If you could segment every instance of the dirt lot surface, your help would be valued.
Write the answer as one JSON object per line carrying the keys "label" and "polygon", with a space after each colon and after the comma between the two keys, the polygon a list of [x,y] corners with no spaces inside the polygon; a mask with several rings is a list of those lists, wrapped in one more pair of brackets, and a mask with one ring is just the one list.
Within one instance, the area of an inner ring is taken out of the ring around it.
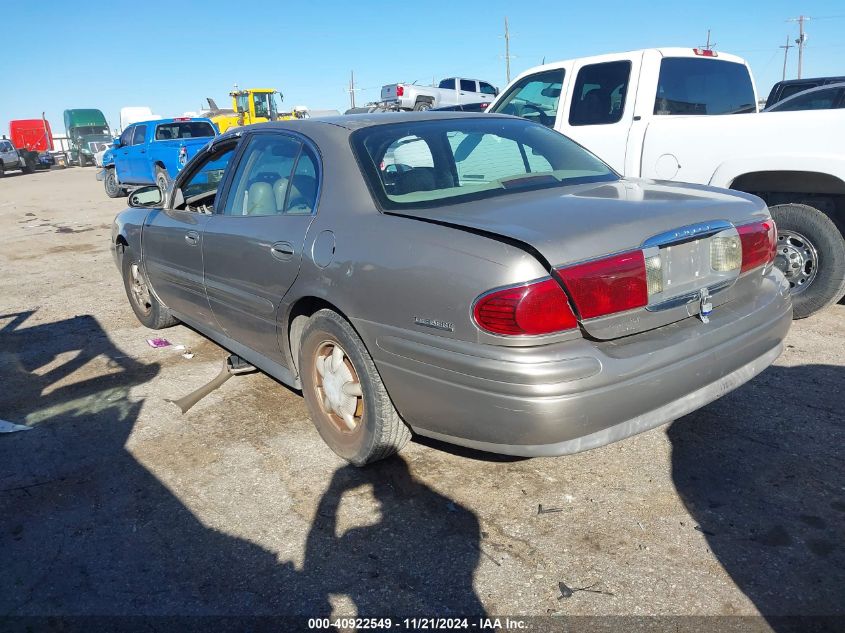
{"label": "dirt lot surface", "polygon": [[[0,616],[32,614],[171,614],[444,615],[460,613],[544,615],[613,614],[792,615],[845,613],[845,473],[843,451],[845,371],[844,304],[793,325],[783,357],[754,381],[696,413],[626,441],[575,456],[524,460],[473,453],[430,442],[412,442],[398,458],[363,470],[348,467],[324,446],[309,420],[301,396],[260,373],[233,378],[183,416],[165,399],[181,397],[215,376],[228,353],[182,325],[158,334],[193,351],[192,360],[171,349],[151,349],[144,340],[154,335],[135,320],[109,252],[110,222],[126,200],[108,200],[90,167],[0,178],[0,418],[33,428],[0,436]],[[560,581],[572,589],[591,588],[561,599]]]}

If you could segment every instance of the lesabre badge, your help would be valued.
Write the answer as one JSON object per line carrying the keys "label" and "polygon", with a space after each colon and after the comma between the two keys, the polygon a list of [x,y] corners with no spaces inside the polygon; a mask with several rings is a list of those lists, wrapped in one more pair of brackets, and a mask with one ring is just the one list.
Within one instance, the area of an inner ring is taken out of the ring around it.
{"label": "lesabre badge", "polygon": [[702,288],[699,293],[699,317],[704,324],[709,323],[709,316],[713,308],[711,300],[711,296],[707,288]]}

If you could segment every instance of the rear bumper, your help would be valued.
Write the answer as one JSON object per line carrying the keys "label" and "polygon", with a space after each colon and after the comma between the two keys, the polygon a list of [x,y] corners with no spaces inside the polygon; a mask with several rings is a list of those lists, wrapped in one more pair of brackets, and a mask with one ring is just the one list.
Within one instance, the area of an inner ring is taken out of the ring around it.
{"label": "rear bumper", "polygon": [[613,341],[597,342],[582,339],[529,348],[507,348],[459,342],[435,336],[387,331],[382,327],[369,333],[370,323],[358,324],[364,334],[375,334],[374,359],[397,409],[415,433],[490,452],[527,456],[558,455],[578,452],[614,442],[674,420],[701,407],[745,383],[771,364],[779,355],[792,318],[788,284],[776,270],[765,277],[757,294],[719,306],[707,325],[693,317],[663,328]]}

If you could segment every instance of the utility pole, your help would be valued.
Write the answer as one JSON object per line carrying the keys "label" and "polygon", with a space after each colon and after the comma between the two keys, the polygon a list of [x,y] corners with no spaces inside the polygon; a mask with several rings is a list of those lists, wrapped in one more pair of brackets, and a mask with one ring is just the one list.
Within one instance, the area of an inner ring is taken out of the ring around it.
{"label": "utility pole", "polygon": [[799,80],[802,76],[803,54],[806,38],[806,34],[804,31],[804,25],[805,21],[812,19],[808,16],[801,15],[796,18],[792,18],[786,21],[793,22],[798,22],[799,26],[799,37],[794,41],[798,46],[798,72],[797,77]]}
{"label": "utility pole", "polygon": [[350,75],[349,90],[350,96],[350,100],[351,108],[355,108],[355,95],[354,74],[354,70],[350,70]]}
{"label": "utility pole", "polygon": [[785,80],[786,76],[787,64],[788,54],[788,50],[793,47],[790,43],[790,37],[791,36],[787,35],[785,45],[780,46],[780,48],[784,49],[784,58],[783,69],[782,80]]}
{"label": "utility pole", "polygon": [[509,30],[508,19],[506,15],[504,19],[505,31],[504,37],[505,41],[505,49],[506,71],[506,77],[507,83],[510,83],[510,64],[509,41]]}

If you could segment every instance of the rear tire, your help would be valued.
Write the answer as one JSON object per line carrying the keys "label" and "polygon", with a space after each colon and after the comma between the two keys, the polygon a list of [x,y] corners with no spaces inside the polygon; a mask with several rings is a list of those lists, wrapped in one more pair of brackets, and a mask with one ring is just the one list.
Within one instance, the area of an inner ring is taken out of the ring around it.
{"label": "rear tire", "polygon": [[303,329],[298,361],[304,397],[312,419],[321,437],[336,454],[356,466],[360,466],[389,457],[401,450],[411,437],[410,429],[406,426],[395,409],[369,353],[360,338],[348,322],[334,311],[323,309],[313,315]]}
{"label": "rear tire", "polygon": [[426,111],[432,109],[432,103],[428,101],[418,101],[414,106],[414,111]]}
{"label": "rear tire", "polygon": [[149,284],[143,271],[140,260],[128,246],[124,246],[121,259],[122,274],[126,293],[133,311],[140,322],[146,327],[156,330],[170,327],[178,323],[177,319],[173,317],[167,308],[161,304],[150,290]]}
{"label": "rear tire", "polygon": [[79,167],[85,167],[87,162],[85,156],[80,152],[78,155],[77,163]]}
{"label": "rear tire", "polygon": [[791,203],[769,207],[778,229],[778,248],[775,264],[786,276],[791,285],[794,319],[807,317],[837,302],[845,293],[845,239],[831,219],[820,211],[808,205]]}

